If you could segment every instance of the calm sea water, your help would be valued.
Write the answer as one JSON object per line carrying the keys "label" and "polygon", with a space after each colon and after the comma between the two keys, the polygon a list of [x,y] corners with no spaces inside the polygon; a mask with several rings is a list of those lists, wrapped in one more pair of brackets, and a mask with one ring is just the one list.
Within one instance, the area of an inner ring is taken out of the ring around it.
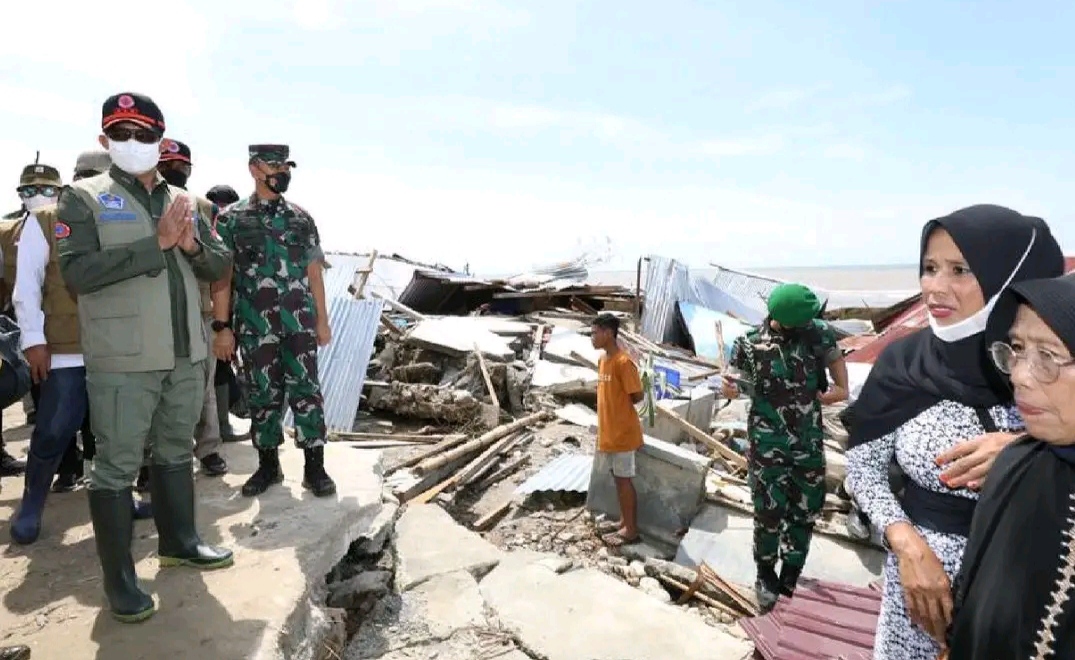
{"label": "calm sea water", "polygon": [[[830,291],[912,292],[918,289],[917,266],[886,266],[856,266],[743,269],[748,272],[782,280],[799,282]],[[636,278],[635,271],[596,271],[591,272],[591,279],[598,283],[634,287]],[[717,269],[699,268],[691,272],[711,280],[717,273]]]}

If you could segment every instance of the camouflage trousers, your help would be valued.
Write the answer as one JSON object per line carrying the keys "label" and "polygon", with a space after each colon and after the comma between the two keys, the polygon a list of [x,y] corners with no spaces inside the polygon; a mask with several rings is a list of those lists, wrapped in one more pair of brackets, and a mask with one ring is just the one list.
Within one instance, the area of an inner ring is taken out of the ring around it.
{"label": "camouflage trousers", "polygon": [[785,567],[802,568],[805,564],[815,524],[823,506],[825,494],[825,461],[821,437],[805,442],[795,439],[767,434],[763,437],[752,438],[748,466],[748,476],[754,507],[754,560],[760,566],[773,566],[781,559]]}
{"label": "camouflage trousers", "polygon": [[274,449],[283,443],[282,423],[285,403],[289,405],[294,415],[297,445],[301,448],[314,448],[324,445],[326,434],[323,397],[318,378],[316,337],[313,332],[299,332],[279,338],[245,334],[237,335],[237,342],[243,358],[244,377],[250,412],[252,440],[258,449]]}

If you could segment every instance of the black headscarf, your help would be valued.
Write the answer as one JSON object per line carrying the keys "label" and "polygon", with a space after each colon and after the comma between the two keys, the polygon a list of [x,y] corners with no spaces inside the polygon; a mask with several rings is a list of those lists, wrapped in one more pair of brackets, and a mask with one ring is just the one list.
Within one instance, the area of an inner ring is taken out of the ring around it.
{"label": "black headscarf", "polygon": [[[887,345],[876,361],[858,399],[845,412],[842,418],[849,431],[848,448],[878,439],[942,400],[951,400],[976,408],[986,408],[1011,401],[1011,390],[988,362],[984,332],[956,342],[943,342],[928,327]],[[920,248],[920,275],[928,239],[937,228],[947,231],[963,255],[980,286],[987,302],[999,293],[1017,266],[1012,282],[1060,276],[1063,272],[1064,257],[1047,224],[1040,218],[1024,216],[1013,210],[995,205],[976,205],[956,211],[947,216],[929,221],[923,229]],[[991,315],[1010,325],[1017,305],[999,299]]]}
{"label": "black headscarf", "polygon": [[[1072,496],[1075,491],[1075,463],[1070,446],[1060,447],[1027,436],[1002,451],[991,468],[976,510],[960,573],[956,581],[956,613],[949,632],[950,660],[1013,660],[1036,656],[1035,648],[1046,617],[1053,605],[1061,566],[1067,561],[1066,548],[1070,545]],[[1068,276],[1013,285],[1003,296],[1011,305],[1025,304],[1032,308],[1075,355],[1075,277]],[[1071,597],[1070,590],[1063,595],[1050,634],[1042,638],[1054,658],[1075,658],[1075,609],[1065,600]],[[1012,324],[991,320],[987,333],[999,338],[1006,334]]]}

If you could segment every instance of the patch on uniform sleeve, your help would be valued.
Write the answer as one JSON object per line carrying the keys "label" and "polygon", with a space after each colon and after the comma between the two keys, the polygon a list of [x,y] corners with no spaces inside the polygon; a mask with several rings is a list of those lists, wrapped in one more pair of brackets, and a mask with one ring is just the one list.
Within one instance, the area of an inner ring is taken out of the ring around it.
{"label": "patch on uniform sleeve", "polygon": [[69,226],[65,223],[61,222],[56,222],[54,229],[54,235],[56,239],[62,239],[66,238],[71,235],[71,230]]}

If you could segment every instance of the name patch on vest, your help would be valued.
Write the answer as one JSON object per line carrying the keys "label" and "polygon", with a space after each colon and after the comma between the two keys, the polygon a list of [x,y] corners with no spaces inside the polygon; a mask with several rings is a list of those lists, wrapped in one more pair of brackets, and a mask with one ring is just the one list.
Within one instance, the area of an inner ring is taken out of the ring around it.
{"label": "name patch on vest", "polygon": [[103,208],[115,210],[122,210],[125,206],[125,199],[121,196],[106,192],[98,194],[97,199]]}
{"label": "name patch on vest", "polygon": [[118,223],[129,222],[134,222],[138,220],[138,216],[134,212],[114,211],[107,211],[99,214],[99,221],[103,223],[110,223],[114,222]]}

